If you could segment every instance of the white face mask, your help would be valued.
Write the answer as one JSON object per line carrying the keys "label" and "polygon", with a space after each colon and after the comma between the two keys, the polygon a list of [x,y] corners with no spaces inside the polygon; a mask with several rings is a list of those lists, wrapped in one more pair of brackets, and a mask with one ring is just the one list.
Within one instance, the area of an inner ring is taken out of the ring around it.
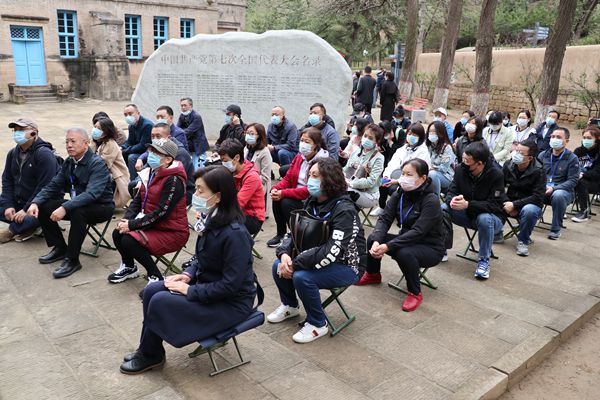
{"label": "white face mask", "polygon": [[527,126],[528,122],[529,122],[528,119],[522,118],[518,118],[517,120],[517,124],[522,128],[526,126]]}
{"label": "white face mask", "polygon": [[471,123],[467,123],[465,126],[465,131],[468,133],[474,133],[476,130],[476,125]]}

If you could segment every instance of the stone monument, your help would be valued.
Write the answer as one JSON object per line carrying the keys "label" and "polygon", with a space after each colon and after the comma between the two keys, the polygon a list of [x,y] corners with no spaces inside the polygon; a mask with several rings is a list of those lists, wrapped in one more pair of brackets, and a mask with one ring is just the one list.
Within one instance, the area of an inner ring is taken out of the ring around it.
{"label": "stone monument", "polygon": [[171,39],[154,52],[146,61],[131,100],[139,106],[143,115],[151,118],[159,105],[170,105],[179,115],[179,100],[183,97],[192,97],[195,109],[202,115],[208,137],[215,139],[224,123],[224,109],[230,104],[238,104],[242,110],[242,119],[245,123],[258,122],[266,126],[269,122],[271,109],[278,104],[286,109],[286,114],[299,128],[307,122],[310,106],[317,101],[323,103],[341,134],[344,130],[352,84],[351,70],[341,55],[324,40],[311,32],[296,30],[270,31],[260,34],[241,32],[231,32],[219,35],[198,35],[189,39]]}

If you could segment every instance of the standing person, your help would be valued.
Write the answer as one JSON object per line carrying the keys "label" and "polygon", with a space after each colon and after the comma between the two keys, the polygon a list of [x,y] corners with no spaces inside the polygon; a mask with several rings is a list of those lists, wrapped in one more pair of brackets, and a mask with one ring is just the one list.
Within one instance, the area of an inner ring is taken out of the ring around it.
{"label": "standing person", "polygon": [[383,81],[379,90],[380,96],[381,109],[380,120],[386,120],[391,121],[393,116],[393,112],[396,104],[398,100],[398,88],[394,81],[394,74],[390,72],[385,72],[385,80]]}
{"label": "standing person", "polygon": [[273,161],[281,166],[289,165],[298,152],[298,145],[299,137],[298,130],[295,124],[285,116],[285,109],[281,106],[275,106],[271,112],[271,119],[267,129],[267,137],[268,145],[267,147]]}
{"label": "standing person", "polygon": [[522,143],[528,140],[530,136],[534,136],[536,132],[532,125],[531,116],[530,111],[525,109],[520,111],[517,118],[516,124],[510,127],[510,131],[513,135],[513,152],[519,143]]}
{"label": "standing person", "polygon": [[377,107],[377,98],[385,78],[386,70],[382,67],[379,68],[381,69],[377,72],[376,77],[376,84],[375,88],[373,92],[373,106]]}
{"label": "standing person", "polygon": [[[392,195],[367,242],[368,253],[367,270],[356,285],[379,284],[382,280],[380,270],[383,256],[387,254],[396,261],[406,279],[408,294],[402,305],[403,311],[408,312],[416,310],[423,300],[420,284],[419,269],[432,267],[440,263],[444,257],[445,249],[441,209],[439,205],[439,198],[435,193],[428,175],[428,166],[423,160],[415,159],[404,162],[402,169],[402,176],[400,180],[400,188]],[[395,220],[401,231],[397,234],[388,233]]]}
{"label": "standing person", "polygon": [[312,216],[322,221],[326,221],[329,228],[327,234],[318,238],[312,237],[311,243],[320,242],[316,247],[304,242],[304,236],[292,234],[276,251],[277,258],[272,265],[272,273],[282,304],[267,317],[267,322],[278,323],[299,315],[298,296],[302,302],[306,313],[306,321],[303,326],[292,338],[295,343],[309,343],[328,334],[328,326],[318,290],[350,286],[356,282],[361,268],[361,257],[366,251],[364,235],[356,207],[346,192],[346,186],[341,166],[335,161],[326,157],[317,159],[311,163],[308,183],[310,198],[304,205],[304,210]]}
{"label": "standing person", "polygon": [[128,125],[128,137],[126,143],[121,146],[123,157],[127,164],[131,180],[138,176],[135,167],[136,162],[140,155],[145,152],[146,146],[151,140],[151,134],[153,123],[141,115],[136,104],[127,104],[124,109],[125,120]]}
{"label": "standing person", "polygon": [[222,142],[227,139],[236,139],[245,145],[245,139],[244,134],[245,126],[241,118],[242,111],[240,107],[234,104],[232,104],[222,111],[225,113],[224,124],[220,131],[219,136],[214,147],[214,151],[217,155]]}
{"label": "standing person", "polygon": [[546,151],[551,148],[550,145],[550,139],[552,134],[555,130],[559,128],[558,124],[560,117],[560,113],[555,110],[550,110],[545,121],[540,124],[535,130],[536,143],[538,147],[538,150],[540,153]]}
{"label": "standing person", "polygon": [[439,196],[441,192],[447,190],[454,177],[454,166],[456,158],[446,131],[445,125],[438,121],[431,123],[428,127],[428,135],[427,144],[431,159],[431,167],[429,171],[429,177],[432,183],[432,187],[435,193]]}
{"label": "standing person", "polygon": [[448,136],[451,143],[454,141],[454,129],[451,124],[447,121],[447,116],[448,114],[445,108],[441,107],[440,107],[434,110],[434,115],[433,122],[437,121],[441,122],[445,125]]}
{"label": "standing person", "polygon": [[257,290],[252,265],[252,239],[242,224],[243,216],[238,206],[233,176],[222,166],[210,166],[196,172],[196,192],[194,196],[195,209],[204,216],[200,223],[199,234],[195,250],[196,260],[181,274],[168,276],[165,281],[152,282],[143,292],[143,325],[138,349],[124,357],[120,370],[123,374],[140,374],[165,363],[164,341],[179,348],[219,333],[247,319],[252,312]]}
{"label": "standing person", "polygon": [[264,126],[262,124],[254,123],[250,123],[246,128],[245,136],[246,144],[244,151],[244,159],[253,163],[260,174],[260,178],[262,183],[263,191],[265,195],[270,192],[271,182],[271,174],[273,161],[271,157],[271,154],[267,146],[267,139]]}
{"label": "standing person", "polygon": [[353,107],[356,102],[356,92],[358,84],[358,82],[361,76],[361,71],[356,71],[353,75],[353,82],[352,91],[351,102]]}
{"label": "standing person", "polygon": [[364,75],[359,79],[356,92],[356,101],[365,105],[366,112],[371,114],[373,103],[373,94],[375,90],[376,85],[376,81],[371,74],[372,70],[370,66],[366,66],[364,69]]}
{"label": "standing person", "polygon": [[485,123],[483,120],[477,117],[471,117],[465,126],[466,135],[457,138],[455,145],[455,152],[457,159],[457,163],[461,163],[464,150],[468,145],[474,142],[483,141],[483,136],[482,136]]}
{"label": "standing person", "polygon": [[128,191],[128,184],[130,180],[128,169],[116,140],[117,134],[117,130],[112,120],[105,118],[101,118],[96,122],[92,131],[92,135],[93,143],[92,148],[104,161],[109,169],[114,187],[114,200],[116,208],[123,208],[130,201],[131,197]]}
{"label": "standing person", "polygon": [[180,128],[184,130],[187,140],[186,139],[187,148],[192,156],[192,161],[194,169],[195,169],[204,164],[206,157],[206,153],[209,149],[209,144],[206,136],[202,118],[200,114],[195,110],[193,108],[193,103],[192,99],[188,97],[185,97],[180,100],[180,106],[181,112],[176,125]]}
{"label": "standing person", "polygon": [[32,237],[40,225],[38,219],[31,217],[27,213],[32,201],[37,195],[55,176],[59,168],[58,163],[51,144],[40,138],[38,124],[33,119],[21,117],[7,125],[13,130],[12,138],[17,145],[7,153],[5,167],[2,176],[2,192],[0,196],[0,221],[9,224],[8,228],[0,231],[0,243],[5,243],[14,240],[20,242],[26,241]]}
{"label": "standing person", "polygon": [[590,212],[589,193],[593,194],[600,193],[600,128],[595,125],[590,125],[583,130],[582,146],[578,147],[574,152],[579,157],[580,173],[580,178],[576,186],[576,198],[580,212],[570,220],[578,223],[587,221],[590,216]]}
{"label": "standing person", "polygon": [[[66,130],[66,147],[69,157],[65,160],[56,176],[33,199],[28,210],[28,215],[38,218],[48,247],[53,247],[49,253],[39,258],[40,264],[49,264],[64,259],[63,263],[51,274],[57,279],[69,276],[82,268],[79,258],[81,247],[86,236],[86,229],[88,224],[94,224],[106,221],[112,217],[115,207],[110,173],[104,161],[89,148],[89,137],[84,128],[73,127]],[[65,242],[61,229],[57,222],[65,219],[71,222],[69,233],[68,242]],[[70,200],[63,199],[65,192],[70,194]]]}
{"label": "standing person", "polygon": [[512,148],[513,136],[509,129],[502,124],[502,113],[496,111],[491,114],[488,121],[489,125],[483,129],[483,137],[494,157],[497,163],[501,166],[510,159],[510,155]]}
{"label": "standing person", "polygon": [[119,283],[139,276],[136,260],[146,269],[149,283],[164,279],[152,256],[160,256],[180,250],[187,242],[189,235],[185,193],[186,177],[182,164],[175,160],[178,149],[176,144],[169,140],[149,144],[148,168],[140,171],[141,187],[122,219],[118,223],[112,235],[114,244],[121,256],[121,262],[117,270],[108,276],[108,282]]}
{"label": "standing person", "polygon": [[475,116],[474,112],[470,110],[465,110],[462,114],[460,120],[456,123],[454,127],[453,138],[454,142],[458,140],[460,138],[466,135],[465,127],[469,120]]}
{"label": "standing person", "polygon": [[188,142],[186,134],[184,130],[173,123],[173,117],[174,113],[172,108],[168,106],[164,105],[157,108],[156,113],[156,124],[160,124],[162,123],[167,124],[170,130],[170,136],[174,138],[189,152]]}

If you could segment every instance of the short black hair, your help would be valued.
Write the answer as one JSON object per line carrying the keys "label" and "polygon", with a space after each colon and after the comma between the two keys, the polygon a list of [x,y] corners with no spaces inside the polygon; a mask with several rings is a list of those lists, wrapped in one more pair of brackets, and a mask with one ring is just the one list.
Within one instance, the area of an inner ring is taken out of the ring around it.
{"label": "short black hair", "polygon": [[330,157],[318,157],[311,161],[310,166],[312,166],[317,163],[319,171],[321,184],[321,192],[328,197],[328,199],[336,198],[342,196],[347,190],[347,186],[344,174],[340,163]]}
{"label": "short black hair", "polygon": [[187,101],[190,105],[191,106],[193,107],[193,100],[189,97],[184,97],[180,99],[180,104],[183,101]]}
{"label": "short black hair", "polygon": [[557,119],[560,119],[560,114],[561,116],[560,112],[554,109],[552,109],[548,111],[548,116],[551,113],[556,113],[557,115]]}
{"label": "short black hair", "polygon": [[124,108],[131,107],[132,107],[137,111],[139,112],[139,109],[137,105],[133,103],[128,103],[130,104],[126,104]]}
{"label": "short black hair", "polygon": [[394,80],[394,74],[392,72],[388,71],[384,73],[386,74],[385,75],[386,79],[391,80],[391,81]]}
{"label": "short black hair", "polygon": [[326,114],[327,112],[325,107],[322,103],[318,103],[318,102],[310,106],[309,111],[316,107],[319,107],[323,112],[323,114]]}
{"label": "short black hair", "polygon": [[216,228],[224,226],[234,222],[244,223],[244,216],[239,206],[237,198],[237,191],[233,176],[228,169],[220,165],[214,165],[198,169],[194,175],[195,180],[202,178],[207,186],[212,192],[221,194],[217,214],[208,219],[208,226]]}
{"label": "short black hair", "polygon": [[156,111],[158,111],[165,110],[169,116],[173,116],[174,114],[173,109],[169,106],[165,105],[161,105],[163,106],[158,107]]}
{"label": "short black hair", "polygon": [[462,112],[462,114],[466,113],[470,116],[468,117],[471,118],[475,116],[475,113],[471,110],[466,110]]}
{"label": "short black hair", "polygon": [[368,120],[367,120],[364,118],[356,118],[354,121],[354,126],[356,126],[359,133],[361,135],[363,134],[365,129],[369,124]]}
{"label": "short black hair", "polygon": [[556,128],[554,132],[558,130],[560,130],[564,131],[565,135],[565,139],[570,139],[570,131],[566,127],[560,126]]}
{"label": "short black hair", "polygon": [[485,164],[489,161],[490,155],[490,151],[488,146],[485,142],[481,141],[477,141],[469,144],[464,150],[464,154],[471,156],[476,162],[480,161]]}
{"label": "short black hair", "polygon": [[503,118],[502,113],[498,111],[494,111],[489,117],[488,122],[491,124],[500,124],[503,122]]}
{"label": "short black hair", "polygon": [[528,148],[528,156],[533,156],[534,158],[538,151],[538,147],[535,141],[529,139],[519,143],[519,144]]}
{"label": "short black hair", "polygon": [[400,169],[402,170],[407,164],[411,165],[415,170],[420,177],[423,176],[428,176],[429,172],[429,167],[426,161],[423,160],[419,158],[415,158],[413,159],[407,160],[407,161],[403,163]]}
{"label": "short black hair", "polygon": [[403,117],[405,116],[405,109],[401,106],[400,106],[394,110],[393,113],[394,116]]}
{"label": "short black hair", "polygon": [[365,73],[370,73],[372,72],[372,68],[370,66],[366,66],[364,69]]}
{"label": "short black hair", "polygon": [[240,141],[236,139],[225,139],[221,144],[219,148],[218,155],[226,155],[233,159],[237,155],[239,155],[239,162],[242,163],[244,162],[244,147]]}

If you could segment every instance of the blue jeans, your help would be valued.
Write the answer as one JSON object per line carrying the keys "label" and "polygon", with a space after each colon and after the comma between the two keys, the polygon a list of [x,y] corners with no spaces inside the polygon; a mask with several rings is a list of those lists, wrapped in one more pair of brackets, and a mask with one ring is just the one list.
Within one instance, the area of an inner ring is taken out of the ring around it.
{"label": "blue jeans", "polygon": [[135,170],[135,165],[137,161],[137,160],[141,155],[142,154],[132,153],[127,156],[127,160],[126,160],[130,176],[130,181],[135,179],[138,176],[136,168]]}
{"label": "blue jeans", "polygon": [[528,244],[530,240],[531,234],[541,214],[541,208],[533,204],[527,204],[520,210],[519,215],[519,232],[517,236],[519,241]]}
{"label": "blue jeans", "polygon": [[[7,223],[9,226],[8,228],[13,235],[19,235],[29,231],[32,231],[40,226],[38,219],[33,217],[27,216],[24,219],[22,223],[12,222],[7,220],[4,215],[6,208],[0,206],[0,221]],[[21,211],[23,206],[15,205],[15,212]]]}
{"label": "blue jeans", "polygon": [[288,165],[290,164],[297,153],[295,152],[284,149],[278,149],[280,150],[275,150],[271,152],[271,154],[273,162],[278,164],[281,166]]}
{"label": "blue jeans", "polygon": [[298,301],[296,295],[296,291],[300,298],[307,314],[306,321],[317,327],[321,327],[325,326],[326,322],[325,314],[323,310],[319,289],[327,289],[352,285],[358,280],[358,276],[349,266],[335,263],[321,269],[307,270],[299,270],[294,272],[291,279],[285,279],[278,276],[277,270],[280,260],[276,259],[273,264],[272,269],[273,278],[279,291],[280,297],[282,304],[292,307],[298,307]]}
{"label": "blue jeans", "polygon": [[465,210],[452,210],[447,204],[443,204],[442,208],[449,211],[451,215],[454,224],[471,229],[477,229],[478,231],[479,250],[478,257],[481,259],[489,259],[491,252],[494,236],[502,231],[503,224],[501,219],[496,215],[489,213],[484,213],[480,214],[474,219],[470,219]]}
{"label": "blue jeans", "polygon": [[435,193],[439,196],[442,189],[447,189],[449,186],[451,182],[444,174],[438,171],[433,171],[433,170],[429,172],[429,178],[432,178],[431,179]]}
{"label": "blue jeans", "polygon": [[554,190],[550,196],[550,198],[546,197],[544,202],[551,205],[552,209],[552,219],[551,232],[560,232],[562,225],[566,209],[569,203],[573,201],[571,193],[567,191],[563,190]]}

